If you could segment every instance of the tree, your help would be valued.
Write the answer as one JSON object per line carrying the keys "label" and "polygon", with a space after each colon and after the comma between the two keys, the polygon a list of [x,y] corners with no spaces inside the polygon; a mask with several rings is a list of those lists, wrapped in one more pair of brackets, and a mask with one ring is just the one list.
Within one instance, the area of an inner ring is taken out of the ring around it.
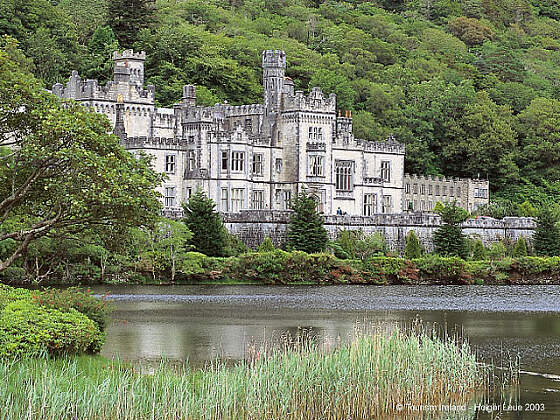
{"label": "tree", "polygon": [[196,251],[204,254],[208,256],[227,256],[228,244],[227,232],[220,215],[215,210],[215,204],[212,199],[208,198],[202,190],[199,190],[191,196],[188,202],[183,205],[184,211],[184,222],[193,235],[191,241]]}
{"label": "tree", "polygon": [[109,26],[111,27],[117,38],[120,46],[126,48],[131,48],[133,44],[137,39],[138,32],[142,29],[150,26],[154,19],[154,11],[153,0],[109,0],[107,12]]}
{"label": "tree", "polygon": [[468,218],[468,212],[457,206],[455,201],[445,206],[439,213],[441,217],[443,224],[434,232],[433,239],[436,253],[445,256],[457,256],[462,258],[466,258],[468,253],[466,239],[462,232],[461,224]]}
{"label": "tree", "polygon": [[25,253],[32,242],[42,237],[63,237],[89,229],[93,231],[108,226],[150,226],[160,212],[161,206],[155,189],[162,181],[161,176],[154,172],[147,157],[136,158],[121,147],[119,139],[110,133],[111,129],[107,118],[71,101],[64,101],[43,90],[39,82],[19,68],[20,57],[13,57],[16,50],[7,47],[0,50],[0,149],[5,148],[0,158],[0,241],[11,241],[11,251],[0,260],[0,272],[10,266]]}
{"label": "tree", "polygon": [[469,46],[478,45],[482,44],[485,40],[491,40],[493,36],[493,31],[489,26],[479,21],[478,19],[461,16],[449,22],[448,26],[451,32],[452,33],[459,38]]}
{"label": "tree", "polygon": [[270,252],[275,251],[276,248],[273,243],[270,237],[267,236],[261,243],[258,248],[258,252]]}
{"label": "tree", "polygon": [[406,237],[406,241],[405,245],[404,254],[405,258],[410,259],[414,259],[422,257],[422,246],[420,242],[418,237],[412,229]]}
{"label": "tree", "polygon": [[515,258],[524,257],[528,255],[528,249],[527,242],[524,237],[520,236],[517,240],[514,246],[513,253],[513,257]]}
{"label": "tree", "polygon": [[541,209],[537,218],[537,225],[533,237],[533,246],[536,254],[540,256],[560,256],[560,229],[558,226],[558,218],[557,216],[551,207],[545,207]]}
{"label": "tree", "polygon": [[488,257],[487,256],[486,250],[483,243],[482,243],[481,239],[477,239],[474,243],[471,260],[476,261],[484,260]]}
{"label": "tree", "polygon": [[309,253],[319,252],[324,250],[328,241],[328,236],[327,232],[323,226],[323,219],[317,210],[317,203],[313,197],[304,190],[297,194],[291,205],[291,209],[295,211],[291,216],[289,221],[287,237],[288,237],[288,247]]}

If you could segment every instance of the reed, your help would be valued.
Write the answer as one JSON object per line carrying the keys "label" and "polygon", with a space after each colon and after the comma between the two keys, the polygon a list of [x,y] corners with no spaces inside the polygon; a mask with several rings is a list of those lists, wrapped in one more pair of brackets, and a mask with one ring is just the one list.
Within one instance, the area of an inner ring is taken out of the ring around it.
{"label": "reed", "polygon": [[350,343],[328,350],[321,346],[300,343],[297,348],[259,349],[246,361],[230,367],[218,361],[202,369],[193,369],[187,364],[175,365],[162,362],[146,374],[145,367],[91,356],[53,359],[35,359],[0,362],[0,402],[0,420],[83,419],[143,419],[347,419],[392,418],[399,404],[427,405],[466,404],[488,383],[489,370],[478,363],[467,343],[458,344],[455,340],[434,338],[423,332],[403,332],[398,329],[390,333],[359,334]]}

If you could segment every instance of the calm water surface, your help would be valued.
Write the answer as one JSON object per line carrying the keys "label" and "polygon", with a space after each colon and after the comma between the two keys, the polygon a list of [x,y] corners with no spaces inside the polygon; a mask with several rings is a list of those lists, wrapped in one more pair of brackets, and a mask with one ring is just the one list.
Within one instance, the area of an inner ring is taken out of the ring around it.
{"label": "calm water surface", "polygon": [[[492,414],[481,412],[473,415],[472,419],[560,419],[560,286],[368,286],[350,285],[321,287],[305,286],[270,287],[265,286],[103,286],[93,289],[100,293],[108,292],[116,307],[102,354],[108,357],[118,356],[130,360],[155,360],[164,357],[200,364],[215,359],[242,360],[251,345],[266,342],[277,342],[286,336],[310,335],[320,341],[348,340],[355,332],[357,324],[391,328],[397,323],[409,324],[418,317],[428,324],[434,322],[451,332],[460,331],[468,339],[483,361],[496,361],[519,356],[522,370],[517,402],[524,407],[522,411],[497,411]],[[545,412],[525,411],[525,403],[544,404]]]}

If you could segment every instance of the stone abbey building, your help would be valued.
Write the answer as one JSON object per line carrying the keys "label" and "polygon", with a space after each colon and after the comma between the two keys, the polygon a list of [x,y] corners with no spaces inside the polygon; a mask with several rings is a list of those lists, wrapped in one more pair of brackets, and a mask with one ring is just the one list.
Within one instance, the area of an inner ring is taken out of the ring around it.
{"label": "stone abbey building", "polygon": [[181,203],[200,187],[216,202],[218,211],[226,213],[252,209],[286,210],[290,200],[303,187],[311,192],[317,201],[319,209],[327,215],[344,214],[359,216],[398,213],[409,210],[404,195],[404,146],[391,137],[385,141],[373,142],[356,139],[353,134],[351,113],[337,111],[335,94],[325,95],[317,86],[307,95],[302,91],[294,91],[294,83],[285,76],[286,58],[284,51],[268,50],[262,53],[264,98],[262,104],[234,106],[224,103],[209,107],[197,105],[195,86],[184,85],[181,102],[170,108],[156,107],[154,100],[155,89],[153,85],[144,86],[144,71],[145,53],[126,50],[122,53],[114,52],[114,79],[103,87],[95,80],[84,80],[74,71],[65,86],[59,83],[53,86],[53,93],[60,97],[73,99],[108,117],[125,148],[134,153],[144,152],[154,156],[155,169],[166,174],[167,179],[160,188],[167,214],[181,213]]}

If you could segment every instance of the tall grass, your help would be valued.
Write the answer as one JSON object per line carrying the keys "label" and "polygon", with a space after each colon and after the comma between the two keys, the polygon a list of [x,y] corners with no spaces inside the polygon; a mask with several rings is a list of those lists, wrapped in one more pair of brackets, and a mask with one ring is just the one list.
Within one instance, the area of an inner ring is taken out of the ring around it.
{"label": "tall grass", "polygon": [[398,404],[428,405],[451,404],[466,404],[487,382],[489,371],[476,362],[475,356],[468,345],[430,337],[424,333],[413,332],[405,334],[397,330],[389,334],[360,334],[350,343],[330,351],[311,345],[302,345],[297,349],[258,350],[248,361],[229,367],[219,361],[203,369],[193,369],[187,364],[178,366],[162,363],[149,373],[144,373],[138,366],[98,357],[81,357],[54,359],[33,359],[0,363],[0,420],[83,419],[329,419],[347,419],[392,418]]}

